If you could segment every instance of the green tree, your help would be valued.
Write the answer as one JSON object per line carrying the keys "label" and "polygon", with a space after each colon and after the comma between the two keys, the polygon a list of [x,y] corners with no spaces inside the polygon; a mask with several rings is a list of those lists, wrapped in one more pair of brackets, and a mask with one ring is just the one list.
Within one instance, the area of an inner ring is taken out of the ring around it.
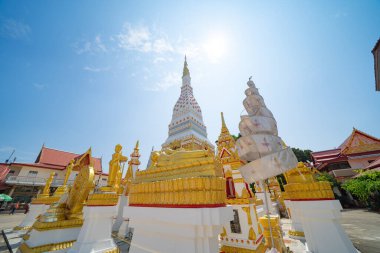
{"label": "green tree", "polygon": [[342,188],[349,192],[363,202],[370,206],[372,209],[377,210],[380,208],[380,171],[371,171],[362,173],[359,177],[349,180],[342,184]]}
{"label": "green tree", "polygon": [[319,181],[329,181],[332,187],[337,186],[335,187],[340,187],[340,185],[338,181],[337,181],[335,177],[326,172],[322,172],[322,173],[316,175],[316,180]]}
{"label": "green tree", "polygon": [[236,142],[241,136],[241,135],[239,132],[237,136],[236,135],[232,135],[232,136]]}
{"label": "green tree", "polygon": [[298,148],[292,148],[293,151],[299,162],[305,162],[313,160],[311,158],[311,152],[313,151],[306,149],[307,150],[303,150]]}

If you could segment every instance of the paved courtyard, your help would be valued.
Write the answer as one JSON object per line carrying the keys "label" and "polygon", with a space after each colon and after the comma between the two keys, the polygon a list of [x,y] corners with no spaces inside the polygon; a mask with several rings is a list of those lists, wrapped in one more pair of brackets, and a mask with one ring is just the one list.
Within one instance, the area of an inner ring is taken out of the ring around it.
{"label": "paved courtyard", "polygon": [[[380,252],[380,214],[361,209],[354,209],[352,210],[345,210],[341,213],[343,217],[342,221],[342,225],[357,249],[358,249],[363,253],[376,253]],[[25,216],[23,213],[17,213],[14,215],[0,214],[0,230],[13,227],[19,224]],[[296,252],[302,252],[302,244],[292,241],[285,235],[284,239],[287,245]],[[8,251],[2,236],[0,236],[0,253],[4,253]],[[286,231],[289,224],[287,219],[282,220],[284,231]],[[16,239],[10,239],[10,243],[17,247],[18,244]]]}
{"label": "paved courtyard", "polygon": [[342,212],[343,219],[342,220],[342,225],[357,249],[363,253],[376,253],[380,252],[380,214],[362,209],[357,209],[353,210],[347,209]]}

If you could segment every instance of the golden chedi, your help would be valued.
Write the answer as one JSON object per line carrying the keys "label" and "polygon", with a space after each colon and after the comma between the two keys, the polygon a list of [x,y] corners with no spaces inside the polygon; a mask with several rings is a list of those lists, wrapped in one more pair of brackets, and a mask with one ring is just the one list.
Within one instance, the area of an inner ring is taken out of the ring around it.
{"label": "golden chedi", "polygon": [[146,171],[137,171],[129,193],[129,206],[158,206],[199,207],[206,206],[210,207],[225,206],[225,181],[223,177],[221,165],[212,152],[208,150],[188,150],[181,148],[175,150],[166,148],[161,151],[155,152],[151,155],[151,165]]}
{"label": "golden chedi", "polygon": [[296,168],[289,171],[284,174],[288,183],[284,186],[286,194],[286,199],[291,200],[312,200],[310,199],[318,200],[322,200],[335,199],[330,183],[326,181],[316,181],[314,178],[314,172],[309,168],[302,162],[299,162]]}

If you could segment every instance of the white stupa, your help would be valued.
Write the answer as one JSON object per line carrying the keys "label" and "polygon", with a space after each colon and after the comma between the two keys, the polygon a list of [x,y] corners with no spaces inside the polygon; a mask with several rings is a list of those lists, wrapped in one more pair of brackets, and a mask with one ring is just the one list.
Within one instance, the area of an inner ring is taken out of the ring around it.
{"label": "white stupa", "polygon": [[162,146],[163,148],[168,147],[174,148],[176,146],[187,147],[190,143],[193,145],[195,144],[200,147],[206,145],[213,149],[215,148],[208,139],[207,136],[207,130],[203,120],[201,109],[193,94],[193,89],[191,85],[191,79],[186,58],[186,55],[183,70],[181,93],[174,107],[171,121],[169,127],[168,137]]}
{"label": "white stupa", "polygon": [[283,141],[278,135],[277,123],[271,112],[266,106],[262,97],[255,86],[254,82],[250,78],[247,84],[250,87],[245,91],[246,97],[242,103],[249,115],[242,115],[239,127],[242,137],[238,139],[237,144],[238,151],[241,159],[250,162],[243,166],[239,169],[246,182],[250,183],[267,179],[280,174],[290,169],[294,168],[297,164],[297,160],[294,154],[290,148],[285,146]]}

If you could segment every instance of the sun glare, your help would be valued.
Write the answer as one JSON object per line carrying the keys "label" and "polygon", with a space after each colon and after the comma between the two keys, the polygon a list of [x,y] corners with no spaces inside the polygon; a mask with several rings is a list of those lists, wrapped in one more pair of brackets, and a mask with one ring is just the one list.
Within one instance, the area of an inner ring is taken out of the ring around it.
{"label": "sun glare", "polygon": [[205,51],[211,63],[218,63],[225,55],[227,51],[227,40],[225,36],[221,34],[212,34],[206,41],[203,46],[203,48]]}

